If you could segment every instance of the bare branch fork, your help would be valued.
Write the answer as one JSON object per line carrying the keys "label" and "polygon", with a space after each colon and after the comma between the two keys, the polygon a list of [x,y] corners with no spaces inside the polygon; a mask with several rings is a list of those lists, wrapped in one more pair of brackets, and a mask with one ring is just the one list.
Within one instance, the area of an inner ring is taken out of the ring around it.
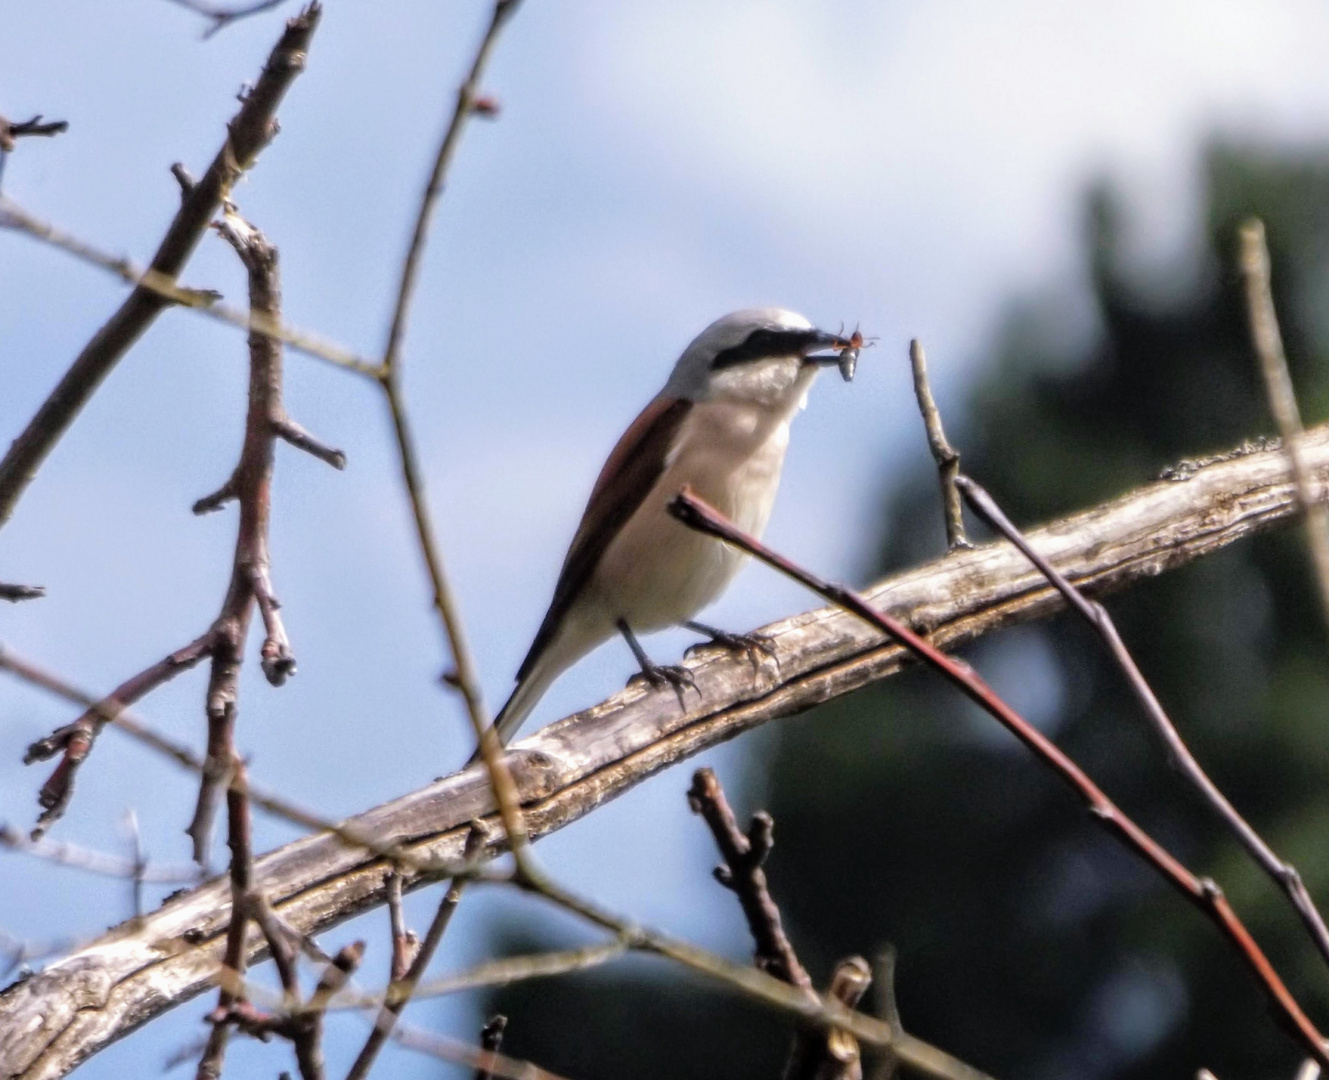
{"label": "bare branch fork", "polygon": [[[274,442],[280,437],[337,466],[345,463],[340,452],[322,446],[288,420],[282,402],[281,343],[256,331],[250,335],[250,378],[248,410],[240,461],[222,488],[194,504],[195,514],[215,509],[234,498],[240,505],[240,517],[230,582],[220,612],[209,629],[193,642],[132,677],[73,722],[29,747],[24,762],[42,761],[62,752],[62,760],[40,791],[39,800],[44,809],[36,830],[37,836],[64,813],[72,796],[75,776],[104,724],[132,703],[181,672],[210,657],[211,669],[206,701],[209,726],[208,749],[197,806],[189,830],[196,860],[205,864],[214,806],[234,763],[233,733],[239,672],[253,603],[257,603],[266,632],[260,656],[267,681],[278,687],[295,671],[295,661],[271,585],[268,529]],[[228,205],[217,231],[237,250],[248,272],[252,307],[268,314],[280,314],[280,291],[276,249]],[[300,430],[301,440],[291,438],[290,431]]]}
{"label": "bare branch fork", "polygon": [[67,121],[45,121],[39,113],[26,121],[14,122],[0,115],[0,153],[8,153],[14,149],[18,138],[35,136],[48,137],[65,132],[69,126]]}
{"label": "bare branch fork", "polygon": [[[740,829],[717,778],[709,768],[696,771],[688,796],[689,806],[704,818],[725,861],[713,871],[717,881],[737,895],[756,947],[755,966],[804,991],[815,1001],[811,978],[801,964],[783,928],[779,910],[769,892],[762,867],[773,846],[773,820],[764,810],[754,815],[746,834]],[[827,1031],[801,1032],[794,1042],[784,1072],[785,1080],[862,1080],[859,1042],[851,1033],[840,1028]],[[826,995],[851,1009],[856,1006],[872,981],[867,962],[855,955],[839,962]],[[979,1072],[956,1061],[941,1074],[960,1080],[981,1077]],[[897,1022],[890,1025],[897,1037],[901,1033]]]}
{"label": "bare branch fork", "polygon": [[[226,195],[276,133],[275,110],[296,76],[304,69],[309,42],[321,16],[321,5],[315,0],[289,23],[228,129],[226,139],[204,176],[189,190],[150,264],[151,270],[170,279],[176,278]],[[108,373],[169,303],[150,289],[138,286],[92,338],[0,462],[0,526],[6,521],[40,465]]]}
{"label": "bare branch fork", "polygon": [[[702,697],[684,714],[672,693],[636,686],[512,745],[507,752],[532,840],[579,819],[656,772],[763,723],[791,715],[899,671],[910,654],[877,629],[834,607],[801,614],[765,628],[780,663],[755,672],[744,656],[709,650],[688,660]],[[22,1080],[59,1076],[126,1031],[215,985],[229,923],[229,886],[222,880],[189,890],[132,924],[125,924],[0,994],[0,1057]],[[1295,517],[1299,504],[1282,450],[1241,451],[1183,471],[1184,479],[1158,482],[1034,531],[1029,543],[1083,588],[1098,592],[1140,581]],[[254,883],[298,934],[316,933],[387,900],[385,852],[400,852],[414,862],[400,866],[404,890],[432,883],[445,866],[463,866],[463,846],[477,816],[497,825],[494,800],[484,770],[470,768],[254,860]],[[937,649],[955,649],[993,629],[1049,614],[1064,601],[1011,544],[998,541],[960,552],[877,583],[865,592],[871,605],[903,614],[911,626],[924,628]],[[1329,478],[1329,426],[1307,432],[1304,461],[1319,485]],[[60,684],[16,658],[0,654],[0,664],[55,691]],[[319,819],[278,799],[266,807],[317,829]],[[748,967],[752,993],[767,994],[773,980]],[[181,765],[189,762],[160,739],[150,744]],[[505,835],[496,828],[483,855],[501,852]],[[875,1035],[854,1023],[855,1038],[873,1043]],[[264,948],[251,938],[247,945],[251,962]],[[135,737],[153,737],[138,726]]]}

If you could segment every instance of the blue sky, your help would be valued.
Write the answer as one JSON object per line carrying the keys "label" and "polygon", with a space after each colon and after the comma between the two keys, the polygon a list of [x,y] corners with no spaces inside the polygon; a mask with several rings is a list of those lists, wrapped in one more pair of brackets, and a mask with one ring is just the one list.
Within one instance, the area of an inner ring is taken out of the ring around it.
{"label": "blue sky", "polygon": [[[1196,147],[1213,130],[1304,143],[1329,135],[1329,10],[1307,2],[935,3],[525,3],[500,45],[485,86],[504,106],[501,120],[469,129],[437,218],[403,360],[436,523],[493,706],[501,703],[536,625],[599,462],[690,338],[713,318],[740,305],[777,303],[881,337],[851,385],[822,379],[798,423],[769,539],[832,577],[863,579],[890,477],[926,454],[906,377],[905,344],[916,335],[927,345],[942,407],[954,410],[1006,303],[1050,289],[1092,330],[1076,258],[1077,196],[1090,177],[1112,174],[1132,197],[1134,244],[1160,266],[1193,238]],[[350,455],[343,475],[291,451],[279,455],[273,519],[274,574],[301,671],[284,689],[269,689],[251,662],[242,690],[240,737],[256,778],[332,815],[354,812],[446,773],[468,754],[462,710],[434,681],[443,662],[377,391],[355,378],[295,354],[288,358],[287,402],[296,419]],[[0,641],[92,688],[105,689],[202,631],[217,610],[228,572],[234,513],[192,518],[188,506],[227,475],[239,446],[245,377],[243,335],[182,312],[168,312],[116,370],[45,466],[0,537],[0,579],[46,584],[46,599],[0,610]],[[281,110],[282,132],[236,195],[242,209],[282,250],[287,318],[369,354],[381,349],[399,261],[427,164],[488,7],[480,3],[330,2],[308,64]],[[3,177],[10,197],[100,246],[146,262],[177,203],[171,161],[201,171],[216,150],[240,83],[256,76],[281,17],[254,18],[202,42],[200,20],[162,0],[5,2],[0,111],[69,119],[67,135],[20,145]],[[569,882],[625,911],[741,957],[747,949],[736,909],[709,881],[707,839],[684,805],[685,771],[675,770],[540,846],[545,861]],[[114,280],[17,235],[0,234],[0,440],[12,438],[124,291]],[[56,836],[122,851],[121,812],[136,807],[154,858],[182,860],[193,782],[108,732]],[[127,914],[127,889],[13,857],[1,862],[0,927],[26,937],[93,933]],[[26,826],[43,773],[19,765],[23,746],[70,716],[47,698],[0,681],[0,819]],[[737,630],[811,605],[802,593],[758,569],[748,569],[707,618]],[[530,723],[532,727],[613,693],[632,669],[627,651],[611,643],[559,682]],[[198,1029],[201,1001],[94,1059],[85,1076],[148,1070]],[[178,738],[202,741],[202,676],[194,673],[151,697],[139,711]],[[206,239],[183,277],[243,302],[243,277],[229,248]],[[487,918],[506,904],[469,903],[441,964],[479,957]],[[751,740],[707,757],[737,791]],[[371,940],[367,980],[381,972],[382,920],[370,916],[353,930]],[[429,1005],[416,1016],[465,1034],[465,1011]],[[240,1048],[233,1060],[275,1067],[282,1049]],[[351,1024],[330,1042],[334,1072],[359,1035]],[[688,638],[668,633],[648,643],[665,660]],[[391,1066],[407,1077],[436,1069],[403,1054]],[[264,822],[265,848],[291,834]]]}

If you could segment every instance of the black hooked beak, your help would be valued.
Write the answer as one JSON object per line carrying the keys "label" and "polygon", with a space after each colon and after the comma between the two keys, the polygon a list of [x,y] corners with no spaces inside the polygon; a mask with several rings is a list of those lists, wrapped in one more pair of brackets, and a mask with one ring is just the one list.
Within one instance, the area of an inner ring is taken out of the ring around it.
{"label": "black hooked beak", "polygon": [[812,336],[808,351],[812,353],[830,348],[837,351],[828,355],[807,355],[804,361],[824,366],[838,366],[845,382],[853,379],[862,342],[861,334],[850,338],[820,330],[814,330]]}

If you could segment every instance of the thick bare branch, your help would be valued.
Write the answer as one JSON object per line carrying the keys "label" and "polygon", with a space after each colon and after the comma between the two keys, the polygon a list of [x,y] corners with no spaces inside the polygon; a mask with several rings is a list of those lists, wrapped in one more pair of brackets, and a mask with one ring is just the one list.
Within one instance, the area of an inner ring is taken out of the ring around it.
{"label": "thick bare branch", "polygon": [[[188,192],[151,262],[150,270],[172,279],[180,272],[224,198],[276,133],[274,112],[296,76],[304,69],[309,42],[321,16],[321,7],[315,0],[290,22],[228,128],[227,137],[206,173]],[[0,462],[0,526],[6,521],[40,465],[112,368],[162,311],[168,301],[148,288],[136,287],[114,315],[93,337]]]}
{"label": "thick bare branch", "polygon": [[[534,839],[566,825],[671,764],[768,721],[785,717],[900,670],[905,652],[879,632],[834,607],[794,616],[766,628],[781,664],[754,671],[746,657],[708,650],[689,661],[702,696],[690,712],[681,713],[673,693],[636,686],[513,745],[508,751],[527,824]],[[126,1030],[206,989],[215,977],[229,914],[225,885],[211,882],[176,898],[132,927],[122,927],[0,995],[0,1062],[23,1080],[60,1076]],[[1152,483],[1121,498],[1030,532],[1030,544],[1091,595],[1156,575],[1294,517],[1298,504],[1286,457],[1278,449],[1243,453],[1183,473],[1187,479]],[[1048,614],[1062,605],[1059,595],[1016,549],[1003,541],[954,554],[879,583],[865,591],[870,602],[926,630],[937,648],[956,648],[993,629]],[[256,861],[255,881],[288,923],[304,934],[316,932],[386,901],[385,868],[381,859],[328,834],[301,839]],[[459,865],[472,818],[494,816],[494,803],[483,771],[473,767],[345,822],[342,831]],[[1304,459],[1319,485],[1329,478],[1329,427],[1308,431]],[[403,883],[409,890],[435,878],[428,873],[407,872]],[[503,838],[497,834],[487,853],[498,850]]]}

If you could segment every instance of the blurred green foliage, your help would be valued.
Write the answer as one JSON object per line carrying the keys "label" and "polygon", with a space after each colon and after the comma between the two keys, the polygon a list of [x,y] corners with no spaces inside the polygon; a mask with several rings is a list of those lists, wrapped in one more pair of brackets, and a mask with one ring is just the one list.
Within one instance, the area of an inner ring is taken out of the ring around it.
{"label": "blurred green foliage", "polygon": [[[1302,1056],[1216,929],[1090,821],[1074,798],[990,720],[931,675],[917,670],[779,725],[765,780],[778,843],[768,870],[796,947],[816,979],[825,980],[837,958],[894,943],[899,953],[897,999],[906,1028],[1002,1078],[1190,1077],[1203,1065],[1225,1080],[1293,1076]],[[1202,229],[1186,253],[1162,268],[1132,254],[1130,221],[1109,186],[1087,195],[1085,249],[1093,318],[1065,290],[1012,308],[963,413],[946,417],[967,469],[997,497],[1014,521],[1032,524],[1143,484],[1178,459],[1228,447],[1272,428],[1252,359],[1235,256],[1237,224],[1250,213],[1264,217],[1272,246],[1275,296],[1306,422],[1329,413],[1329,157],[1220,145],[1205,154]],[[1107,600],[1125,640],[1202,764],[1276,849],[1299,867],[1313,895],[1329,902],[1329,644],[1298,529],[1282,529]],[[1287,905],[1172,772],[1118,675],[1086,628],[1065,616],[982,641],[969,658],[1155,836],[1197,872],[1215,876],[1312,1015],[1329,1019],[1329,973]],[[581,1080],[777,1077],[788,1035],[770,1014],[652,966],[508,988],[492,1004],[512,1017],[506,1049]],[[913,472],[888,503],[881,571],[936,557],[945,544],[935,479],[920,428]]]}

